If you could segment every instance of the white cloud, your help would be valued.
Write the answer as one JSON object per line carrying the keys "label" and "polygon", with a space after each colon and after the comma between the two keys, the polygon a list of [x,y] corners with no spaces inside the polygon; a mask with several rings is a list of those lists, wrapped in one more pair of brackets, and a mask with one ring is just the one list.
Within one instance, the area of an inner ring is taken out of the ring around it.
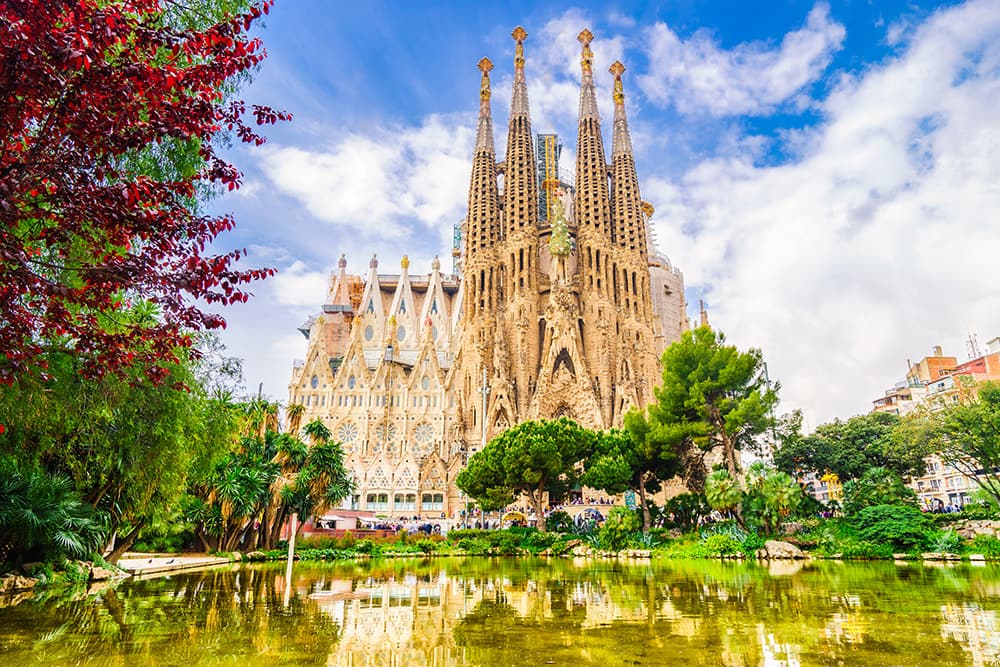
{"label": "white cloud", "polygon": [[296,260],[289,266],[279,270],[267,282],[268,287],[278,304],[298,309],[305,309],[310,312],[316,309],[318,305],[322,304],[325,297],[329,273],[321,271],[309,271],[303,262]]}
{"label": "white cloud", "polygon": [[296,201],[316,218],[364,237],[378,239],[405,237],[420,229],[449,227],[462,218],[474,131],[470,117],[429,116],[420,127],[398,126],[382,128],[369,135],[349,134],[341,137],[327,148],[310,150],[296,147],[264,147],[261,169],[276,188]]}
{"label": "white cloud", "polygon": [[938,12],[914,30],[900,55],[853,78],[845,78],[820,106],[825,119],[821,125],[790,135],[802,157],[779,167],[756,167],[749,147],[729,158],[705,160],[677,182],[655,177],[644,182],[644,195],[657,206],[655,225],[660,244],[680,264],[689,286],[707,290],[712,320],[738,344],[762,347],[773,377],[781,378],[786,406],[806,408],[818,421],[869,410],[871,401],[906,372],[905,358],[921,358],[937,343],[962,359],[967,330],[978,331],[982,340],[1000,334],[1000,295],[996,288],[996,268],[1000,253],[997,214],[1000,209],[1000,24],[1000,5],[985,0]]}
{"label": "white cloud", "polygon": [[706,112],[718,116],[741,114],[765,114],[798,94],[804,87],[817,80],[831,61],[833,53],[840,49],[846,33],[843,26],[830,18],[826,4],[817,4],[811,11],[803,28],[786,34],[777,47],[761,42],[743,43],[730,50],[723,50],[708,31],[700,30],[684,41],[665,23],[658,23],[646,32],[650,71],[640,78],[640,86],[651,101],[664,105],[671,104],[684,113]]}

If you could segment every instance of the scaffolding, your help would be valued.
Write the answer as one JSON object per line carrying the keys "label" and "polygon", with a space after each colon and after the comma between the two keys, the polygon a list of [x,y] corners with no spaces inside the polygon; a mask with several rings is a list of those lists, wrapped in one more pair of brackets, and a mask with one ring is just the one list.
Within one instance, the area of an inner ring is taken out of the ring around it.
{"label": "scaffolding", "polygon": [[559,162],[562,146],[556,134],[544,134],[538,133],[536,138],[537,171],[539,180],[539,208],[540,220],[548,222],[548,214],[551,209],[552,198],[556,196],[560,182],[559,171]]}

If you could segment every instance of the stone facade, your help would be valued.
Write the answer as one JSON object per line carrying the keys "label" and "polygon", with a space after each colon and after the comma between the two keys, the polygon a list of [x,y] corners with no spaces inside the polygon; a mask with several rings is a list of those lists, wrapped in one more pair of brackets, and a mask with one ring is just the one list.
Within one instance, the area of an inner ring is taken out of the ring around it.
{"label": "stone facade", "polygon": [[294,365],[288,402],[305,406],[302,424],[320,417],[343,444],[358,488],[353,507],[394,516],[452,516],[465,504],[453,482],[469,456],[507,427],[528,419],[569,416],[588,428],[603,429],[620,425],[629,407],[648,403],[659,377],[658,354],[688,326],[682,274],[652,247],[647,222],[654,208],[641,200],[625,111],[621,62],[612,65],[615,107],[611,163],[604,150],[593,75],[590,31],[580,33],[582,76],[575,176],[571,185],[559,176],[553,135],[538,136],[538,161],[531,126],[525,74],[524,29],[515,30],[514,78],[505,159],[499,162],[495,154],[488,58],[481,59],[480,109],[466,216],[462,224],[461,276],[443,275],[436,259],[429,274],[411,277],[405,256],[400,274],[379,274],[375,258],[365,279],[347,273],[343,256],[322,312],[301,328],[309,341],[306,361]]}

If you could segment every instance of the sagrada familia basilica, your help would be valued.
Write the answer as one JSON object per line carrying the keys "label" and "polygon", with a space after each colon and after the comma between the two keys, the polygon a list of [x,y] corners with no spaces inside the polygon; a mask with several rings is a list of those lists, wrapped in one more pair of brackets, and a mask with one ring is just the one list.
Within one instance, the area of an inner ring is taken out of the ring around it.
{"label": "sagrada familia basilica", "polygon": [[652,247],[647,225],[654,208],[641,199],[627,119],[620,61],[612,64],[614,113],[610,164],[602,140],[588,29],[580,33],[582,74],[574,183],[560,176],[558,137],[532,134],[525,74],[524,28],[515,29],[514,79],[504,160],[498,162],[493,135],[489,58],[481,59],[480,105],[466,215],[455,252],[460,275],[444,274],[436,258],[429,274],[411,274],[408,258],[403,256],[398,274],[382,274],[374,257],[365,277],[349,274],[342,255],[321,313],[301,327],[309,342],[305,361],[295,363],[289,387],[289,403],[304,405],[303,424],[319,417],[342,443],[357,486],[351,507],[392,516],[453,516],[465,503],[453,481],[471,455],[502,430],[527,419],[568,416],[589,428],[619,427],[628,408],[647,404],[660,377],[658,356],[688,326],[682,274]]}

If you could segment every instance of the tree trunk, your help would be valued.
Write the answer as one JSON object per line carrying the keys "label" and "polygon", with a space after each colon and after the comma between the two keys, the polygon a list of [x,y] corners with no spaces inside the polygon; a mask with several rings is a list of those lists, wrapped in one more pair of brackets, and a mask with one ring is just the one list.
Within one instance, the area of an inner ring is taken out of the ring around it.
{"label": "tree trunk", "polygon": [[123,554],[129,550],[138,538],[139,534],[144,526],[146,522],[139,522],[128,535],[121,539],[116,547],[105,559],[108,563],[116,564]]}
{"label": "tree trunk", "polygon": [[542,505],[543,490],[540,488],[536,490],[528,490],[529,499],[534,507],[536,518],[536,526],[539,532],[546,532],[545,521]]}
{"label": "tree trunk", "polygon": [[205,553],[209,553],[212,549],[209,543],[206,539],[201,527],[196,531],[196,536],[201,543]]}
{"label": "tree trunk", "polygon": [[641,474],[638,487],[640,501],[642,509],[643,527],[643,532],[648,533],[651,527],[651,518],[647,502],[647,498],[645,485],[646,481],[646,474]]}

